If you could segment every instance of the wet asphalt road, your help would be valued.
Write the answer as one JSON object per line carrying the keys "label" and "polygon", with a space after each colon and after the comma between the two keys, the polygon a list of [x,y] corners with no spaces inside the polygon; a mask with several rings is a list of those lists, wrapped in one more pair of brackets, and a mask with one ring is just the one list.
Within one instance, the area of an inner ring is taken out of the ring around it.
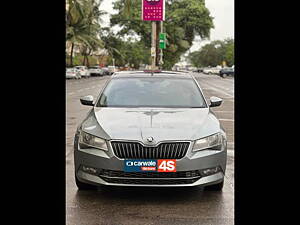
{"label": "wet asphalt road", "polygon": [[207,225],[221,225],[234,224],[234,131],[234,79],[231,77],[224,79],[214,75],[207,75],[195,73],[194,75],[200,84],[207,99],[212,96],[223,97],[223,102],[221,106],[213,109],[226,131],[228,139],[228,154],[225,184],[222,192],[204,191],[200,188],[119,188],[101,189],[97,191],[77,191],[74,178],[73,149],[73,139],[77,126],[85,116],[90,107],[81,105],[79,99],[81,96],[90,95],[97,96],[108,77],[94,77],[77,80],[67,80],[66,83],[66,114],[67,127],[66,138],[66,225],[121,225],[130,224],[153,225],[159,224],[186,225],[196,224]]}

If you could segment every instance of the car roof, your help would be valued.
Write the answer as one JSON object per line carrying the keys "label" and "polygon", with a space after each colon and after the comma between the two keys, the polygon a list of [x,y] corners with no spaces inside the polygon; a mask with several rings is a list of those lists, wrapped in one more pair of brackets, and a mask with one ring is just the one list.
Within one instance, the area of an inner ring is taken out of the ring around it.
{"label": "car roof", "polygon": [[153,71],[153,72],[149,70],[150,71],[125,71],[115,72],[112,76],[112,78],[118,78],[123,77],[121,78],[128,77],[164,77],[183,78],[192,78],[192,75],[188,73],[184,72],[170,71]]}

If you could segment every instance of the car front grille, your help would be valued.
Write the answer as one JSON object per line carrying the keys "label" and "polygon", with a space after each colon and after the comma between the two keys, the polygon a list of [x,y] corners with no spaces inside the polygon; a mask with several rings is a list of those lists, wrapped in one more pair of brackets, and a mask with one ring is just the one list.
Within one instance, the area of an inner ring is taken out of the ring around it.
{"label": "car front grille", "polygon": [[144,184],[155,185],[153,184],[162,185],[191,184],[195,182],[201,178],[200,172],[199,170],[187,171],[174,172],[170,173],[156,172],[127,172],[110,170],[106,170],[102,169],[98,175],[105,181],[109,183],[130,184]]}
{"label": "car front grille", "polygon": [[155,147],[147,147],[137,142],[128,142],[112,141],[111,143],[114,153],[118,158],[125,159],[179,159],[183,158],[186,154],[189,146],[189,142],[178,142],[166,143],[162,143]]}

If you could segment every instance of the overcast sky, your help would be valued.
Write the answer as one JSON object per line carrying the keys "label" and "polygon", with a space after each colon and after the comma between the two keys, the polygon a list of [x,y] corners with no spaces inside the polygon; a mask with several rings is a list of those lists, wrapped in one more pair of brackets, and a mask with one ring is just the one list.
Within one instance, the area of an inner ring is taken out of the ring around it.
{"label": "overcast sky", "polygon": [[[212,17],[214,17],[214,22],[215,28],[211,30],[210,40],[222,40],[229,37],[234,38],[234,0],[206,0],[206,6],[210,11]],[[104,0],[101,6],[101,9],[104,10],[110,14],[116,12],[112,8],[112,3],[116,0]],[[196,40],[191,48],[191,52],[197,50],[203,45],[207,43],[207,41]],[[105,27],[109,25],[109,15],[102,17],[105,23]]]}

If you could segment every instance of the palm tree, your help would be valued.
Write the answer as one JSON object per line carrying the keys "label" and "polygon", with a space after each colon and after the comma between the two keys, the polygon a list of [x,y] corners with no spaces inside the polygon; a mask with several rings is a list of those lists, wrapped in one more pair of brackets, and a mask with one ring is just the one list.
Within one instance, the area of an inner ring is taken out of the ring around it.
{"label": "palm tree", "polygon": [[131,9],[133,6],[135,0],[126,0],[124,1],[124,5],[123,12],[124,16],[130,19],[131,17]]}
{"label": "palm tree", "polygon": [[[105,14],[103,11],[99,10],[99,7],[102,1],[102,0],[98,1],[94,0],[68,0],[69,5],[69,9],[67,11],[67,19],[66,40],[71,43],[70,62],[71,66],[73,66],[73,54],[74,46],[78,45],[86,49],[90,52],[98,48],[99,47],[103,47],[103,44],[98,36],[98,34],[101,28],[100,23],[101,19],[100,17]],[[87,57],[85,54],[85,58]]]}

